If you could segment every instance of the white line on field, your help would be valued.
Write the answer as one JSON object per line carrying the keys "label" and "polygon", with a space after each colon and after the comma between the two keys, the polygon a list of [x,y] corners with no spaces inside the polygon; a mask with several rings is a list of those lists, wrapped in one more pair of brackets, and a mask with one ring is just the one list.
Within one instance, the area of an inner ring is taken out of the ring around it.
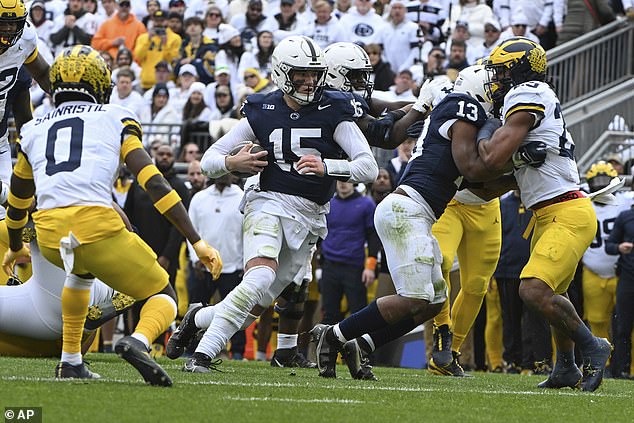
{"label": "white line on field", "polygon": [[[475,393],[495,395],[512,395],[553,396],[584,396],[614,398],[631,398],[631,394],[607,393],[588,393],[580,391],[561,390],[516,391],[494,390],[471,390],[453,391],[447,387],[409,387],[367,384],[333,385],[320,386],[304,383],[259,382],[255,383],[209,380],[181,380],[174,383],[178,385],[201,385],[224,386],[259,387],[336,389],[370,391],[393,391],[431,393],[435,392],[446,393]],[[0,380],[7,381],[59,382],[71,382],[96,383],[106,382],[125,383],[135,383],[135,380],[129,380],[105,378],[93,381],[86,381],[69,379],[64,381],[52,377],[48,378],[21,376],[1,376]]]}
{"label": "white line on field", "polygon": [[287,398],[265,397],[242,397],[226,396],[222,398],[226,400],[241,401],[258,401],[281,402],[304,403],[327,403],[350,404],[364,404],[364,401],[341,399],[297,399]]}

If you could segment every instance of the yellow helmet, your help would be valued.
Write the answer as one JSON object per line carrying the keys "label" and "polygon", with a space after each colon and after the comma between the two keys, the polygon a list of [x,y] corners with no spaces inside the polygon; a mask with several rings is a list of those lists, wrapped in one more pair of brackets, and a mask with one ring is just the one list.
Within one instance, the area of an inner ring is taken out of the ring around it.
{"label": "yellow helmet", "polygon": [[591,192],[595,192],[609,185],[610,182],[613,178],[618,176],[618,173],[613,167],[610,163],[603,161],[599,161],[591,166],[585,176]]}
{"label": "yellow helmet", "polygon": [[0,0],[0,23],[5,29],[0,31],[0,50],[5,50],[14,45],[15,45],[22,35],[25,23],[26,23],[27,12],[23,0]]}
{"label": "yellow helmet", "polygon": [[505,95],[512,87],[530,81],[545,81],[547,66],[546,51],[538,44],[525,37],[514,37],[503,42],[494,48],[485,64],[488,74],[487,89],[496,106],[501,107]]}
{"label": "yellow helmet", "polygon": [[77,45],[65,48],[54,61],[50,69],[50,78],[53,100],[56,106],[66,101],[84,100],[102,104],[108,103],[112,88],[111,73],[105,61],[97,50],[85,45]]}

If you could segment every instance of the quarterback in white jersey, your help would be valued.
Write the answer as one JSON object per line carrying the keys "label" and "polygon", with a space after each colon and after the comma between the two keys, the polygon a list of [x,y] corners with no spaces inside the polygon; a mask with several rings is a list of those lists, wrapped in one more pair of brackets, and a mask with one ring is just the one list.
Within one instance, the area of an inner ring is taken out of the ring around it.
{"label": "quarterback in white jersey", "polygon": [[[48,79],[49,65],[38,53],[37,46],[37,34],[32,24],[26,22],[27,12],[22,0],[0,2],[0,118],[6,113],[8,93],[17,81],[20,68],[23,64],[46,92],[50,92],[50,83]],[[11,174],[11,155],[8,140],[8,129],[5,124],[0,129],[0,180],[8,184]],[[4,208],[0,208],[0,218],[4,218],[5,212]]]}
{"label": "quarterback in white jersey", "polygon": [[[611,346],[607,339],[594,337],[579,316],[565,294],[578,264],[596,234],[596,216],[589,198],[579,190],[579,179],[573,154],[574,145],[567,133],[560,105],[556,95],[546,81],[547,60],[544,48],[526,38],[518,37],[503,42],[493,50],[486,64],[489,80],[486,85],[495,105],[501,107],[503,124],[489,139],[479,141],[478,152],[490,169],[502,169],[514,154],[522,156],[525,164],[515,169],[514,174],[521,192],[522,202],[534,211],[534,229],[529,260],[521,274],[520,296],[527,305],[541,314],[553,326],[557,351],[556,364],[549,378],[538,386],[545,388],[580,387],[587,391],[595,391],[601,384],[606,363],[611,353]],[[583,374],[574,364],[574,343],[581,349],[584,359]]]}

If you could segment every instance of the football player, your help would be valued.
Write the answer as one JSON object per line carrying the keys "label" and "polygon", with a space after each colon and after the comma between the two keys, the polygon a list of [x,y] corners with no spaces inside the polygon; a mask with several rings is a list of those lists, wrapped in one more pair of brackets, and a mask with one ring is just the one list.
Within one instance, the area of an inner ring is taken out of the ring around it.
{"label": "football player", "polygon": [[[617,217],[621,212],[630,209],[632,205],[632,197],[626,194],[616,196],[618,202],[614,204],[592,203],[597,217],[597,230],[595,238],[583,256],[583,269],[582,284],[584,303],[584,318],[588,323],[593,334],[602,338],[609,338],[609,330],[616,299],[616,290],[618,279],[615,272],[618,256],[608,255],[605,251],[605,243],[611,232]],[[619,175],[609,162],[599,161],[591,166],[585,176],[590,192],[595,192],[607,186],[613,178]]]}
{"label": "football player", "polygon": [[[527,305],[541,314],[552,325],[557,351],[556,363],[550,377],[538,386],[546,388],[581,387],[587,391],[594,391],[599,387],[612,348],[607,339],[595,337],[584,324],[565,294],[580,260],[596,235],[596,216],[590,201],[579,189],[579,176],[574,156],[574,144],[567,131],[558,98],[546,80],[547,62],[545,51],[541,46],[525,38],[517,37],[505,41],[493,50],[485,66],[489,75],[487,89],[496,107],[500,109],[503,124],[490,138],[478,143],[478,152],[489,169],[498,169],[504,166],[512,155],[521,147],[528,164],[514,170],[523,203],[534,212],[534,225],[530,257],[520,276],[520,296]],[[575,366],[574,353],[575,343],[583,354],[583,373]]]}
{"label": "football player", "polygon": [[[9,0],[0,2],[0,114],[4,117],[7,106],[7,97],[10,90],[16,83],[21,66],[25,66],[31,75],[46,92],[50,92],[49,65],[38,53],[37,46],[37,34],[35,29],[27,20],[27,12],[23,0]],[[11,176],[12,166],[10,150],[8,142],[8,125],[0,125],[0,181],[8,183]],[[5,216],[5,209],[0,207],[0,219]]]}
{"label": "football player", "polygon": [[148,384],[171,387],[170,377],[148,354],[150,343],[171,324],[176,314],[175,294],[169,283],[167,274],[156,260],[156,256],[140,238],[126,229],[121,218],[111,205],[111,189],[120,161],[124,162],[152,198],[157,209],[169,219],[192,244],[199,257],[216,277],[220,273],[222,264],[217,252],[206,244],[195,231],[178,195],[171,188],[154,165],[141,144],[141,128],[133,113],[122,107],[107,104],[111,89],[110,71],[100,53],[88,46],[78,45],[66,48],[57,58],[50,69],[52,97],[56,107],[46,115],[24,125],[18,147],[18,160],[14,169],[6,219],[9,235],[9,249],[3,261],[5,272],[11,275],[14,259],[29,256],[29,251],[22,241],[21,234],[35,193],[39,210],[33,214],[39,250],[47,260],[65,270],[66,276],[62,293],[63,343],[60,363],[56,367],[56,377],[61,378],[99,378],[84,366],[81,355],[81,337],[89,302],[90,290],[95,277],[138,300],[145,300],[135,332],[119,341],[114,350],[139,371]]}
{"label": "football player", "polygon": [[311,331],[317,343],[317,359],[320,375],[324,377],[336,377],[335,364],[337,354],[349,342],[361,336],[376,346],[382,345],[406,333],[419,324],[435,316],[441,309],[446,299],[446,286],[441,269],[442,257],[436,240],[431,232],[432,225],[442,214],[464,177],[474,181],[495,180],[501,172],[487,170],[477,153],[475,140],[479,129],[485,125],[487,114],[485,107],[489,107],[484,90],[484,73],[475,73],[471,68],[468,81],[456,85],[454,93],[448,95],[434,107],[426,120],[415,150],[397,189],[380,203],[375,214],[375,225],[384,247],[397,294],[380,298],[335,326],[318,325]]}
{"label": "football player", "polygon": [[[249,325],[284,289],[296,276],[303,278],[312,248],[318,237],[326,237],[326,212],[337,179],[355,182],[371,182],[377,177],[378,168],[364,136],[353,121],[362,114],[351,95],[334,91],[324,90],[327,66],[322,51],[311,38],[292,35],[279,43],[272,55],[273,81],[280,90],[267,94],[249,96],[243,108],[244,119],[206,152],[202,160],[202,168],[211,178],[230,172],[260,173],[259,185],[245,194],[243,234],[245,272],[242,282],[220,304],[211,323],[192,357],[182,369],[188,372],[209,372],[213,365],[212,359],[217,355],[236,331]],[[228,155],[243,140],[257,141],[266,151],[250,154],[251,145],[245,145],[238,154]],[[178,344],[185,345],[195,331],[183,326]]]}

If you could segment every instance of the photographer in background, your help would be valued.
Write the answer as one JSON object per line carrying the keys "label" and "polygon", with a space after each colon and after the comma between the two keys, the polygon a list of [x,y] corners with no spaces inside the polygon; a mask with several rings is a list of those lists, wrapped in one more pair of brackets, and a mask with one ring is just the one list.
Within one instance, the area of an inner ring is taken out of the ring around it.
{"label": "photographer in background", "polygon": [[139,36],[135,46],[134,55],[141,67],[141,86],[144,90],[148,90],[156,83],[155,78],[155,65],[163,60],[171,64],[179,56],[179,51],[182,41],[180,36],[167,27],[167,17],[164,11],[159,10],[153,13],[152,20],[153,24],[151,29],[146,33]]}

